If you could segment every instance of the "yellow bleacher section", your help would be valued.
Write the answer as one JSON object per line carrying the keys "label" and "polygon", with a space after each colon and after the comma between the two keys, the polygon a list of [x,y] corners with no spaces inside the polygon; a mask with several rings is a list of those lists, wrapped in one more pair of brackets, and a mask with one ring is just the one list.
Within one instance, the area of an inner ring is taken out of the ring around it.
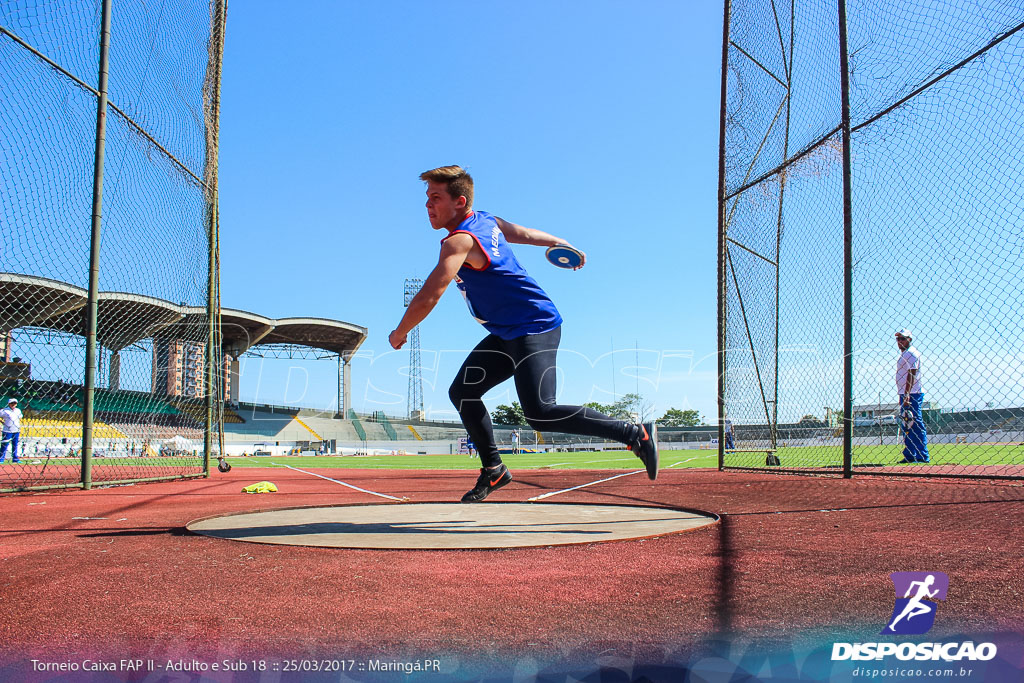
{"label": "yellow bleacher section", "polygon": [[407,425],[408,428],[412,433],[416,439],[422,441],[423,439],[422,437],[416,430],[412,425]]}
{"label": "yellow bleacher section", "polygon": [[536,431],[535,430],[536,443],[541,444],[545,444],[546,442],[544,437],[540,432]]}
{"label": "yellow bleacher section", "polygon": [[[177,409],[202,425],[206,423],[206,410],[205,406],[182,402],[174,405]],[[244,424],[245,420],[236,412],[230,408],[224,407],[223,412],[223,419],[225,424]]]}
{"label": "yellow bleacher section", "polygon": [[[82,422],[55,418],[25,417],[22,422],[21,437],[26,438],[82,438]],[[93,425],[93,432],[94,438],[107,439],[126,439],[127,437],[123,432],[103,422],[95,421]]]}
{"label": "yellow bleacher section", "polygon": [[323,441],[323,438],[315,431],[298,417],[296,416],[293,420],[298,423],[307,430],[314,436],[316,441]]}

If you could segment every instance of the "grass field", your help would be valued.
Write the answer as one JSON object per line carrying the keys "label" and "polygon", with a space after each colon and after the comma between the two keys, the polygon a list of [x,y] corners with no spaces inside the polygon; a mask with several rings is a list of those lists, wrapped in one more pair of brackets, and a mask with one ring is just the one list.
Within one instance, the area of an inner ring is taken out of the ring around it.
{"label": "grass field", "polygon": [[[464,470],[478,470],[481,466],[479,458],[461,454],[439,454],[433,455],[306,456],[270,456],[226,457],[226,461],[234,467],[264,468],[278,466],[288,466],[300,469]],[[502,461],[512,469],[590,469],[630,470],[644,468],[638,458],[628,451],[608,451],[604,452],[586,452],[526,453],[518,455],[502,455]],[[136,468],[140,467],[193,469],[202,465],[202,458],[95,458],[92,467],[105,469],[117,467]],[[661,467],[717,467],[717,451],[705,450],[685,450],[673,451],[661,450]],[[24,458],[18,468],[37,471],[43,468],[44,458]],[[51,458],[49,468],[81,465],[77,458]],[[216,466],[216,459],[210,465]]]}
{"label": "grass field", "polygon": [[[249,467],[267,467],[275,463],[301,469],[316,468],[387,469],[472,469],[480,469],[480,461],[477,457],[444,454],[440,455],[368,456],[324,456],[306,457],[290,456],[230,457],[226,459],[232,466]],[[606,452],[543,453],[512,455],[502,455],[502,461],[511,469],[619,469],[624,470],[639,469],[643,467],[638,458],[628,451],[604,451]],[[668,451],[662,450],[660,459],[662,467],[717,467],[717,451],[703,450],[688,450]]]}
{"label": "grass field", "polygon": [[[476,469],[480,467],[480,460],[474,456],[444,455],[276,457],[227,457],[232,466],[265,467],[274,463],[300,468],[425,469]],[[607,451],[603,452],[548,453],[503,455],[502,460],[512,469],[607,469],[618,470],[641,469],[641,462],[628,451]],[[1024,444],[934,444],[929,446],[932,465],[991,465],[1024,463]],[[842,451],[840,446],[786,447],[777,451],[783,466],[796,467],[842,466]],[[718,467],[717,450],[661,450],[661,467]],[[902,459],[902,445],[859,445],[854,448],[854,466],[879,465],[893,465]],[[726,465],[764,466],[764,454],[760,452],[727,454]]]}
{"label": "grass field", "polygon": [[[480,467],[480,459],[462,454],[432,455],[308,456],[291,456],[229,457],[225,459],[234,467],[259,467],[288,466],[304,469],[474,470]],[[641,469],[641,462],[629,451],[606,451],[602,452],[577,452],[529,453],[502,456],[502,460],[512,469],[575,469],[624,470]],[[1024,444],[995,444],[933,444],[929,446],[931,465],[1024,465]],[[782,467],[840,467],[843,463],[841,446],[824,445],[819,447],[784,447],[777,450]],[[123,467],[141,467],[193,469],[201,465],[201,458],[98,458],[93,461],[94,468]],[[696,468],[718,467],[717,450],[661,450],[661,468]],[[902,459],[902,447],[895,445],[856,445],[854,449],[854,466],[892,466]],[[726,465],[736,467],[764,467],[765,451],[726,453]],[[18,467],[40,470],[45,459],[25,457]],[[79,459],[52,458],[49,467],[79,465]],[[927,463],[905,467],[928,467]]]}
{"label": "grass field", "polygon": [[[449,470],[475,470],[481,467],[479,458],[461,454],[438,454],[432,455],[305,456],[270,456],[226,457],[226,461],[234,467],[264,468],[285,465],[301,469],[334,469]],[[607,451],[603,452],[584,452],[526,453],[518,455],[502,454],[502,461],[512,469],[614,469],[619,470],[642,469],[643,464],[629,451]],[[201,458],[98,458],[93,460],[93,467],[137,467],[190,468],[201,464]],[[717,450],[661,450],[661,467],[717,467]],[[48,467],[79,465],[78,458],[52,458]],[[44,458],[24,458],[18,467],[41,469]]]}
{"label": "grass field", "polygon": [[[1024,464],[1024,444],[998,443],[994,444],[930,444],[928,448],[931,459],[929,465],[983,465]],[[842,466],[842,446],[827,445],[818,447],[781,447],[777,452],[783,467]],[[896,465],[902,458],[902,445],[854,445],[854,466],[878,465]],[[726,466],[758,466],[764,464],[764,452],[726,454]],[[928,466],[920,464],[911,466]]]}

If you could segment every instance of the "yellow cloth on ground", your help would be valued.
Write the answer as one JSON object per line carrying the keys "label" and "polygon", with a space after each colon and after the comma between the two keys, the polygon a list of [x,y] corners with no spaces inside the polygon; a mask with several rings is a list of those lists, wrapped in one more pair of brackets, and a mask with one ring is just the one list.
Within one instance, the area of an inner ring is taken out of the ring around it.
{"label": "yellow cloth on ground", "polygon": [[263,481],[244,487],[241,492],[250,493],[258,493],[277,492],[277,489],[276,485],[268,481]]}

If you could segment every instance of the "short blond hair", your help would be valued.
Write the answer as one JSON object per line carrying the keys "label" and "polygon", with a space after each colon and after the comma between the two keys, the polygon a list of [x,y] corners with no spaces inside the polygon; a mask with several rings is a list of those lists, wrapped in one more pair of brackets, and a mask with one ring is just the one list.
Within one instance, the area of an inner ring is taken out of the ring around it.
{"label": "short blond hair", "polygon": [[450,165],[429,170],[420,174],[420,179],[425,182],[433,182],[445,184],[449,195],[456,200],[462,195],[467,199],[467,209],[473,205],[473,195],[474,191],[473,180],[469,173],[458,165]]}

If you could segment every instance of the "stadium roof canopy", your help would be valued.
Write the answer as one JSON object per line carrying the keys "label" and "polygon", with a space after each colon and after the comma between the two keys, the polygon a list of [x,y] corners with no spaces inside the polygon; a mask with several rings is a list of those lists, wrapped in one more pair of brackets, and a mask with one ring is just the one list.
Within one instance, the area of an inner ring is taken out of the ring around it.
{"label": "stadium roof canopy", "polygon": [[[98,342],[105,347],[116,352],[142,339],[157,337],[168,338],[205,339],[206,308],[185,306],[145,295],[116,292],[100,292],[98,300]],[[316,318],[293,318],[275,319],[239,310],[221,309],[223,345],[225,351],[236,357],[261,344],[305,346],[343,355],[357,350],[367,336],[367,328],[340,321]],[[0,273],[0,335],[21,327],[48,328],[84,336],[84,310],[88,301],[88,290],[62,282],[29,275]]]}
{"label": "stadium roof canopy", "polygon": [[322,349],[340,354],[353,351],[364,341],[367,334],[366,328],[338,321],[316,318],[294,317],[278,319],[275,327],[263,341],[269,344],[290,344]]}

